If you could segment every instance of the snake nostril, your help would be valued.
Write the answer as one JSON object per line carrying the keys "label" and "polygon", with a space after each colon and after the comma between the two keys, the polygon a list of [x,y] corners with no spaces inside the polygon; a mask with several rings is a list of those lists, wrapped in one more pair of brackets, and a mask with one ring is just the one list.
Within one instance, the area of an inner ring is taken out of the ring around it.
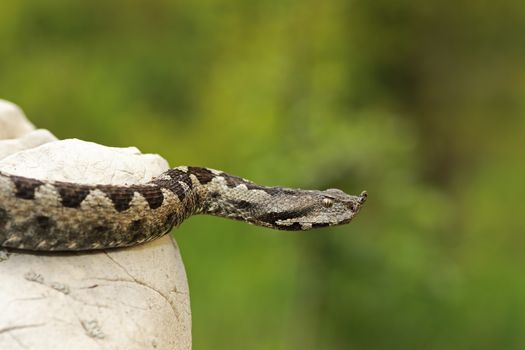
{"label": "snake nostril", "polygon": [[358,200],[360,204],[363,204],[366,200],[368,196],[368,193],[366,191],[362,191],[362,193],[360,195]]}

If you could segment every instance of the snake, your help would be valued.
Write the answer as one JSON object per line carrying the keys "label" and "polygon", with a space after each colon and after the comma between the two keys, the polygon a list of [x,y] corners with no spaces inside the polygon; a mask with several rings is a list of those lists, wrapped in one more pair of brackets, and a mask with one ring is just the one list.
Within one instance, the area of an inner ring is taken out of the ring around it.
{"label": "snake", "polygon": [[0,172],[0,247],[33,251],[83,251],[133,246],[159,238],[181,224],[184,220],[193,215],[203,214],[223,217],[277,230],[302,231],[330,226],[347,224],[354,218],[367,199],[367,192],[363,191],[360,195],[350,195],[338,189],[310,190],[294,188],[262,186],[243,178],[205,167],[179,166],[168,170],[146,183],[125,185],[89,184],[44,180]]}

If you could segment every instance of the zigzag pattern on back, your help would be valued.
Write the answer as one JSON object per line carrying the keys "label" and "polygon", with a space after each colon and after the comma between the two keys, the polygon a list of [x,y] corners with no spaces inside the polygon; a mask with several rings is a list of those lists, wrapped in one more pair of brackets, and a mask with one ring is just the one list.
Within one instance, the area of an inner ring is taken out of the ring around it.
{"label": "zigzag pattern on back", "polygon": [[111,185],[88,185],[55,181],[46,181],[0,173],[0,246],[19,249],[38,250],[86,250],[130,246],[158,238],[180,224],[188,217],[195,214],[209,214],[244,221],[252,224],[283,230],[306,230],[318,227],[346,224],[355,216],[367,198],[366,191],[355,197],[335,189],[320,191],[261,186],[245,179],[208,168],[180,166],[169,170],[145,184],[117,186]]}

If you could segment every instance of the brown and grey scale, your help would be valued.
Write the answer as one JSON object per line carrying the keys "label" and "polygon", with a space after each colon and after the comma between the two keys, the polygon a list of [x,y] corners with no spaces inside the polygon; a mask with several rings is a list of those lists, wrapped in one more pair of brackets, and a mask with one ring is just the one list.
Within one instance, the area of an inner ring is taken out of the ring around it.
{"label": "brown and grey scale", "polygon": [[0,246],[9,248],[50,251],[85,250],[130,246],[158,238],[180,224],[188,217],[195,214],[209,214],[247,222],[252,224],[283,230],[305,230],[348,223],[357,214],[367,198],[366,191],[357,196],[349,195],[337,189],[330,189],[323,191],[261,186],[245,179],[208,168],[180,166],[169,170],[145,184],[117,186],[111,185],[90,185],[52,181],[46,181],[0,173]]}

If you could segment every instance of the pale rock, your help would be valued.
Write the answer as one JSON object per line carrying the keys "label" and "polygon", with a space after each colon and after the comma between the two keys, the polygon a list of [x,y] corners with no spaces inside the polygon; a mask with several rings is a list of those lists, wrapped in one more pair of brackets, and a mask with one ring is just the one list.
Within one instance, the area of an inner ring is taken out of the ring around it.
{"label": "pale rock", "polygon": [[0,139],[0,160],[10,155],[24,150],[31,149],[46,143],[56,141],[56,137],[47,130],[41,129],[30,131],[30,132],[18,138],[14,139]]}
{"label": "pale rock", "polygon": [[158,155],[150,154],[143,154],[135,147],[124,148],[108,147],[94,143],[73,139],[68,139],[44,144],[38,147],[20,152],[0,160],[0,168],[9,173],[22,176],[29,174],[34,178],[45,180],[52,180],[90,184],[108,184],[117,185],[121,184],[144,183],[168,169],[168,162]]}
{"label": "pale rock", "polygon": [[[131,248],[77,253],[40,253],[0,250],[0,349],[18,350],[105,349],[134,349],[183,350],[191,349],[191,316],[188,286],[184,266],[176,242],[167,234],[161,239]],[[77,140],[65,140],[48,143],[12,154],[0,161],[0,171],[44,179],[92,183],[118,184],[144,182],[166,170],[169,164],[157,155],[142,155],[136,148],[116,149]],[[0,101],[0,122],[3,136],[18,135],[21,142],[26,137],[35,137],[32,129],[20,127],[20,118],[2,119],[2,110],[8,104]],[[14,143],[10,145],[16,152],[19,144]],[[11,120],[15,126],[11,129],[7,120]]]}
{"label": "pale rock", "polygon": [[36,128],[29,122],[21,109],[16,105],[8,101],[0,99],[0,140],[5,139],[10,139],[17,138],[26,134],[30,132]]}

